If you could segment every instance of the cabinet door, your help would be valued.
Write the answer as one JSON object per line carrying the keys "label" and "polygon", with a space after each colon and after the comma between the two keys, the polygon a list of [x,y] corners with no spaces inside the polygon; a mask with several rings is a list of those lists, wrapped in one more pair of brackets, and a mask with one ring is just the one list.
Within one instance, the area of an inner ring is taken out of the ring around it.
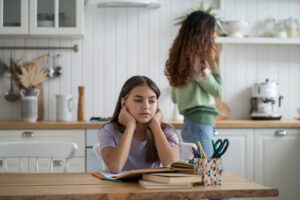
{"label": "cabinet door", "polygon": [[215,133],[215,139],[223,139],[227,138],[230,143],[226,153],[222,156],[222,160],[224,165],[225,171],[229,171],[234,173],[242,177],[252,180],[254,180],[254,176],[253,153],[253,129],[227,129],[217,129]]}
{"label": "cabinet door", "polygon": [[83,35],[84,8],[84,0],[30,0],[30,23],[29,34],[34,35]]}
{"label": "cabinet door", "polygon": [[[219,139],[223,139],[227,138],[229,141],[229,146],[226,153],[224,154],[222,158],[224,169],[225,171],[229,171],[234,173],[242,177],[252,180],[254,180],[254,166],[253,161],[254,157],[253,152],[253,143],[254,133],[253,129],[227,129],[217,129],[215,132],[215,140]],[[241,200],[243,199],[238,199]]]}
{"label": "cabinet door", "polygon": [[0,0],[0,34],[12,34],[16,35],[21,34],[21,35],[26,34],[28,34],[28,0]]}
{"label": "cabinet door", "polygon": [[300,175],[299,171],[300,167],[300,158],[299,154],[300,140],[300,129],[286,129],[286,134],[280,130],[272,129],[255,129],[255,181],[260,184],[270,187],[279,188],[279,198],[271,198],[274,199],[280,199],[284,200],[291,199],[298,199],[300,195],[300,182],[299,184]]}

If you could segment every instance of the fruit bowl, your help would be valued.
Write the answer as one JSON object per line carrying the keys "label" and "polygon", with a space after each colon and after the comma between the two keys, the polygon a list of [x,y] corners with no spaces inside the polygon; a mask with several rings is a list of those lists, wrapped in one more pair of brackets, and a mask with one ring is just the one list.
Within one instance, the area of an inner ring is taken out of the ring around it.
{"label": "fruit bowl", "polygon": [[235,37],[239,38],[244,37],[245,32],[248,25],[248,23],[247,21],[239,20],[226,20],[221,22],[225,30],[228,33],[228,37]]}

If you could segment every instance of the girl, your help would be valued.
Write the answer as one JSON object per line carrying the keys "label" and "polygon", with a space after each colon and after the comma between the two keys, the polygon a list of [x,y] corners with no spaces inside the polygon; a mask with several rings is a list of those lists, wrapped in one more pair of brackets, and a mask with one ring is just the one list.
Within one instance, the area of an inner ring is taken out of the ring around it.
{"label": "girl", "polygon": [[212,156],[213,152],[212,140],[215,123],[215,117],[218,113],[215,104],[215,97],[220,97],[221,93],[221,77],[217,69],[214,61],[215,57],[215,44],[214,40],[216,36],[215,29],[215,18],[209,14],[199,11],[195,11],[188,16],[183,23],[179,32],[170,50],[168,59],[166,63],[165,73],[172,88],[172,101],[178,104],[178,110],[184,117],[184,124],[181,131],[182,138],[184,142],[189,142],[194,143],[200,141],[205,153],[208,157]]}
{"label": "girl", "polygon": [[112,172],[117,173],[134,169],[151,168],[167,166],[174,162],[179,160],[178,146],[179,142],[178,136],[175,132],[169,125],[162,123],[163,119],[163,114],[158,106],[158,99],[160,95],[160,90],[154,82],[145,76],[133,76],[125,82],[120,93],[114,113],[110,122],[101,129],[99,135],[99,142],[104,162]]}

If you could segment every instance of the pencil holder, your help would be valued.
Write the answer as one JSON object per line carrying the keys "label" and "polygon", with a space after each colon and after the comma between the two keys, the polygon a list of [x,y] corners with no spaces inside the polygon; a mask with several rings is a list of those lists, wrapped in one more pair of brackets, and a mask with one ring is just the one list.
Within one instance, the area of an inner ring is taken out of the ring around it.
{"label": "pencil holder", "polygon": [[222,183],[222,160],[219,158],[206,158],[208,159],[202,158],[194,158],[194,174],[196,175],[200,175],[202,178],[202,182],[199,184],[207,186],[210,185],[221,185]]}

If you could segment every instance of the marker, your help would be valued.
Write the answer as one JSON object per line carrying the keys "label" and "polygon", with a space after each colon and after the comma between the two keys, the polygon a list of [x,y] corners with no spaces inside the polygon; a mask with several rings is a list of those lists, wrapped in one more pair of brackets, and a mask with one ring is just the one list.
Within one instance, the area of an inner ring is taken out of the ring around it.
{"label": "marker", "polygon": [[93,172],[91,173],[90,174],[98,178],[103,178],[103,177],[96,173]]}
{"label": "marker", "polygon": [[122,181],[113,179],[102,177],[104,178],[99,178],[102,180],[110,181],[114,182],[121,183],[121,182]]}

